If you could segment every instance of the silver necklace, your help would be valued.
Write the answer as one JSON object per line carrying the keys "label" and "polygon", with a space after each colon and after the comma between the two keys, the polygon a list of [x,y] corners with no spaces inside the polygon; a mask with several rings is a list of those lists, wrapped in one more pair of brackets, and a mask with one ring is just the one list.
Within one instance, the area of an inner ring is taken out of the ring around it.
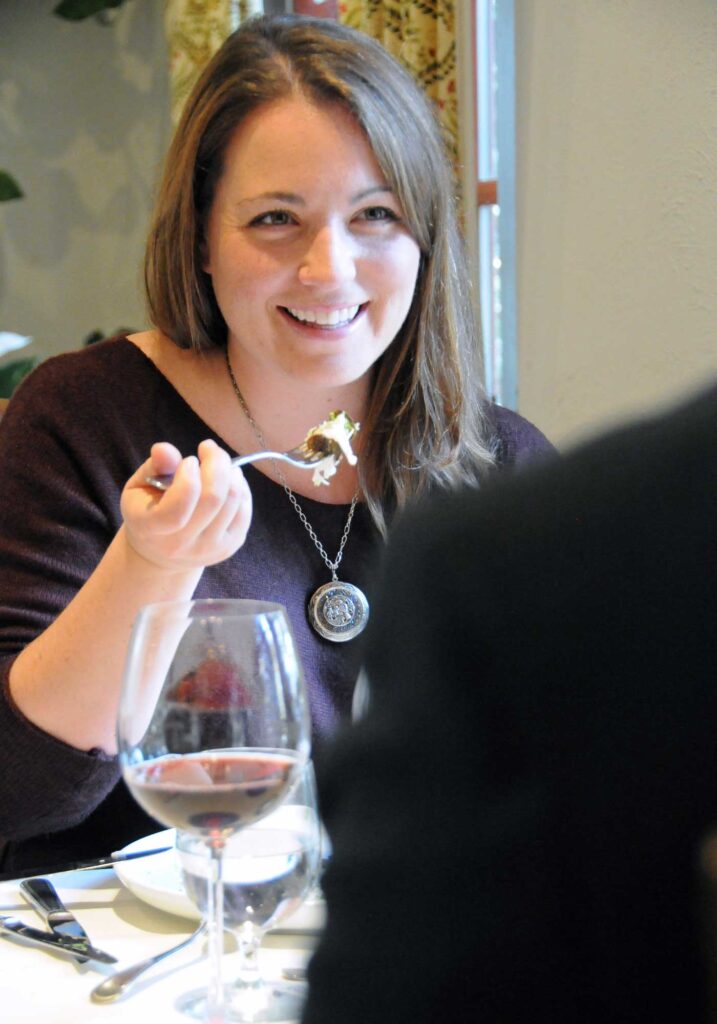
{"label": "silver necklace", "polygon": [[[295,496],[278,464],[273,460],[272,465],[287,496],[323,561],[332,574],[331,582],[320,586],[310,598],[307,609],[309,622],[317,633],[326,639],[335,642],[348,641],[362,632],[368,622],[369,606],[365,593],[355,585],[339,580],[338,570],[349,535],[358,500],[358,493],[353,496],[336,556],[331,560]],[[260,445],[264,448],[268,446],[261,430],[252,416],[232,370],[228,350],[225,351],[225,357],[231,384],[243,411]]]}

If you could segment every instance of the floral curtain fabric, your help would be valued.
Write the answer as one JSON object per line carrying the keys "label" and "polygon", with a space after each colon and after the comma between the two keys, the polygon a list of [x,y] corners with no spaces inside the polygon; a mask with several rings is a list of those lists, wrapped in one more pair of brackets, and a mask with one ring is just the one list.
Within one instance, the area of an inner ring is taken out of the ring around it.
{"label": "floral curtain fabric", "polygon": [[455,25],[456,14],[454,0],[339,0],[339,20],[377,39],[409,69],[435,104],[443,127],[447,146],[455,167],[458,163],[458,112]]}
{"label": "floral curtain fabric", "polygon": [[169,49],[172,122],[176,125],[183,105],[202,69],[227,36],[247,17],[263,12],[263,0],[165,0],[165,32]]}
{"label": "floral curtain fabric", "polygon": [[[458,163],[458,102],[456,60],[456,13],[454,0],[338,0],[339,20],[376,38],[409,69],[434,103],[444,130],[447,147],[456,167]],[[205,64],[227,36],[247,17],[264,12],[263,0],[165,0],[165,29],[170,57],[170,72],[172,120],[175,125],[185,100]]]}

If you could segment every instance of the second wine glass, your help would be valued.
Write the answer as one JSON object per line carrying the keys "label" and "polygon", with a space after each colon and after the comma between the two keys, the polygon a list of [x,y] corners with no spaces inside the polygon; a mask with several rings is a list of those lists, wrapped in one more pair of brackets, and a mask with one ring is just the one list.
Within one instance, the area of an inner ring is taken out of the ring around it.
{"label": "second wine glass", "polygon": [[225,1010],[221,970],[223,943],[222,856],[229,837],[275,810],[302,772],[309,753],[309,716],[302,672],[285,610],[281,605],[243,600],[199,601],[161,602],[141,609],[130,639],[118,719],[119,756],[125,781],[140,805],[162,824],[199,837],[205,845],[212,861],[207,912],[212,977],[208,989],[191,993],[180,1000],[180,1010],[197,1019],[220,1022],[232,1018]]}
{"label": "second wine glass", "polygon": [[[225,989],[228,1016],[245,1024],[262,1024],[299,1020],[306,995],[305,983],[268,980],[260,969],[259,952],[265,933],[290,918],[316,889],[321,865],[322,842],[312,762],[307,762],[303,772],[280,806],[267,816],[229,839],[224,856],[224,927],[235,929],[239,948],[239,966],[235,981]],[[204,844],[195,836],[186,832],[177,832],[176,845],[185,890],[198,909],[206,914],[210,862]]]}

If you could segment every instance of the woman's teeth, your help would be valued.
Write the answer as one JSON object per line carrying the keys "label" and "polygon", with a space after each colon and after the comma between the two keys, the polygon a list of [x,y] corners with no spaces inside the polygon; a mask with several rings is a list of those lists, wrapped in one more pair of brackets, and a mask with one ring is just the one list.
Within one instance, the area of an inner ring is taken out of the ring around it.
{"label": "woman's teeth", "polygon": [[310,323],[325,327],[334,327],[347,325],[355,318],[360,308],[359,304],[349,307],[330,311],[314,310],[302,310],[286,307],[287,312],[294,318],[301,322]]}

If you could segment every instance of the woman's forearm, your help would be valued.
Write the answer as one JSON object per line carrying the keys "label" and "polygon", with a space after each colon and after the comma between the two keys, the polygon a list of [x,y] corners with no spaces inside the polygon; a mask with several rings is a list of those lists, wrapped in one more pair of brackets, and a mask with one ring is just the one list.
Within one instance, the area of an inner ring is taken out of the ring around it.
{"label": "woman's forearm", "polygon": [[18,656],[10,672],[9,683],[12,697],[21,712],[39,728],[80,750],[99,748],[108,753],[116,753],[116,719],[122,675],[131,627],[140,606],[154,601],[191,598],[203,571],[201,567],[171,571],[146,560],[129,544],[123,526],[117,534],[94,572],[57,619]]}
{"label": "woman's forearm", "polygon": [[[197,456],[183,459],[172,445],[154,444],[151,457],[137,470],[124,487],[120,504],[124,522],[92,574],[55,621],[18,656],[9,673],[10,694],[20,711],[39,728],[83,752],[97,747],[110,754],[117,752],[115,730],[122,674],[132,623],[142,605],[162,600],[190,599],[206,566],[228,559],[243,544],[251,520],[252,498],[240,468],[233,466],[227,453],[210,440],[200,443]],[[174,473],[174,482],[161,499],[147,495],[146,476],[166,472]]]}

